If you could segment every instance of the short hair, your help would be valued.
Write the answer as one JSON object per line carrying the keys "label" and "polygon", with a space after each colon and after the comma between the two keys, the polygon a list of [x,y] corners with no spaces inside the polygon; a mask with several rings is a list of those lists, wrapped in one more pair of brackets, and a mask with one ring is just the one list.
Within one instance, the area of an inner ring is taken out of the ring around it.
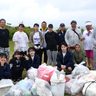
{"label": "short hair", "polygon": [[0,53],[0,57],[2,58],[6,58],[7,60],[7,55],[4,53]]}
{"label": "short hair", "polygon": [[2,18],[1,20],[0,18],[0,23],[2,21],[6,22],[6,20]]}
{"label": "short hair", "polygon": [[78,23],[74,20],[73,21],[72,19],[71,24],[75,23],[76,24]]}
{"label": "short hair", "polygon": [[41,22],[47,24],[47,22],[45,21]]}
{"label": "short hair", "polygon": [[49,28],[53,28],[53,24],[49,24],[48,27]]}
{"label": "short hair", "polygon": [[77,46],[81,47],[80,44],[76,44],[75,47]]}
{"label": "short hair", "polygon": [[20,51],[16,51],[15,50],[14,55],[21,55]]}
{"label": "short hair", "polygon": [[28,52],[32,51],[30,50],[35,51],[35,48],[34,47],[30,47],[28,50]]}
{"label": "short hair", "polygon": [[15,55],[21,55],[20,51],[15,51],[12,57],[14,58]]}
{"label": "short hair", "polygon": [[24,28],[25,27],[24,24],[19,24],[19,27],[23,27]]}
{"label": "short hair", "polygon": [[61,47],[63,44],[64,46],[68,47],[67,43],[63,43],[65,42],[61,43]]}
{"label": "short hair", "polygon": [[38,28],[39,26],[39,24],[37,23],[35,23],[33,27],[37,26]]}

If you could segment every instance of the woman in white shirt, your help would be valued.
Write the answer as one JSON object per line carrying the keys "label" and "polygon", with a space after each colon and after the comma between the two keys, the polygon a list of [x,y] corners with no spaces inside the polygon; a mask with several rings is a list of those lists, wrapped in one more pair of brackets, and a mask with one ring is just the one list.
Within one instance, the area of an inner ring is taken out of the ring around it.
{"label": "woman in white shirt", "polygon": [[93,32],[92,23],[88,21],[87,23],[86,21],[86,29],[83,33],[83,40],[82,38],[83,42],[84,46],[83,44],[86,55],[88,62],[87,60],[88,64],[88,66],[91,70],[94,66],[93,65],[93,56],[94,58],[93,51],[94,43]]}
{"label": "woman in white shirt", "polygon": [[22,52],[23,55],[25,55],[27,50],[28,50],[28,42],[29,42],[27,34],[24,32],[24,24],[19,24],[19,26],[18,31],[14,33],[13,38],[13,42],[15,42],[15,44],[14,51],[18,51]]}
{"label": "woman in white shirt", "polygon": [[31,46],[35,48],[36,52],[36,53],[40,58],[40,64],[42,61],[42,52],[43,46],[42,48],[44,40],[42,35],[40,31],[39,33],[39,24],[35,23],[33,27],[34,27],[34,32],[31,32],[30,34],[30,38]]}

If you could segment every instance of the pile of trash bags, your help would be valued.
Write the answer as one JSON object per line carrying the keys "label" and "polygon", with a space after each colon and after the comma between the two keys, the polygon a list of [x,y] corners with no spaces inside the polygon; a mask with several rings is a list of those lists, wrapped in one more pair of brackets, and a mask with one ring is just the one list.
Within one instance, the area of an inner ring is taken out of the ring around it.
{"label": "pile of trash bags", "polygon": [[62,69],[62,71],[58,71],[56,67],[48,66],[45,64],[40,65],[38,69],[32,68],[30,68],[27,72],[27,77],[24,79],[18,82],[9,89],[6,94],[2,95],[3,96],[64,96],[66,92],[70,96],[77,96],[77,95],[82,93],[82,95],[80,96],[96,96],[96,71],[94,70],[90,70],[84,65],[84,62],[83,62],[79,64],[80,65],[75,64],[75,68],[74,69],[70,75],[65,75],[65,73]]}
{"label": "pile of trash bags", "polygon": [[[85,63],[83,61],[81,64],[77,65],[75,65],[75,67],[73,71],[72,72],[71,76],[69,76],[70,80],[69,81],[65,83],[65,93],[71,94],[71,95],[75,96],[81,93],[83,94],[80,96],[90,96],[96,96],[96,94],[95,90],[93,93],[92,91],[96,89],[96,87],[94,86],[96,86],[95,82],[96,78],[96,71],[94,70],[95,71],[89,70],[86,66],[82,65]],[[90,89],[93,87],[95,89]],[[95,95],[94,94],[94,93],[95,92]]]}
{"label": "pile of trash bags", "polygon": [[[56,67],[48,66],[46,64],[42,64],[38,69],[32,68],[30,68],[27,72],[27,77],[25,79],[18,82],[10,88],[10,90],[3,96],[64,96],[65,88],[65,72],[63,71],[58,71]],[[59,92],[57,91],[60,90]]]}

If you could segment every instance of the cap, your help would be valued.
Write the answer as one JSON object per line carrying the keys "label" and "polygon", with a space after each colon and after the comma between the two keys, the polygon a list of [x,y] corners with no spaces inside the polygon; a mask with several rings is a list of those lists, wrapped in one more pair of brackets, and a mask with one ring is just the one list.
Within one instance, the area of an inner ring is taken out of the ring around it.
{"label": "cap", "polygon": [[65,27],[65,25],[66,24],[62,23],[61,22],[60,27]]}
{"label": "cap", "polygon": [[92,25],[92,23],[93,22],[89,21],[85,23],[85,26]]}

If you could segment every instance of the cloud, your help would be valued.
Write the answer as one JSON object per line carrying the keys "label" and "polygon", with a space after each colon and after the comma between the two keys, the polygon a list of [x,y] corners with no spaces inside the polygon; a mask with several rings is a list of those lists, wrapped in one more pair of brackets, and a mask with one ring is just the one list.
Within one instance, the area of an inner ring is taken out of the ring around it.
{"label": "cloud", "polygon": [[95,25],[96,16],[95,18],[96,6],[95,8],[96,1],[94,0],[56,0],[58,1],[54,0],[0,0],[0,18],[4,18],[10,23],[12,23],[12,25],[17,25],[21,22],[22,22],[23,20],[24,24],[32,26],[35,22],[39,23],[39,24],[44,20],[48,22],[48,23],[52,23],[56,26],[60,25],[58,24],[62,22],[63,22],[67,25],[69,25],[71,20],[73,19],[77,20],[79,25],[84,25],[85,21],[89,20],[93,22]]}

